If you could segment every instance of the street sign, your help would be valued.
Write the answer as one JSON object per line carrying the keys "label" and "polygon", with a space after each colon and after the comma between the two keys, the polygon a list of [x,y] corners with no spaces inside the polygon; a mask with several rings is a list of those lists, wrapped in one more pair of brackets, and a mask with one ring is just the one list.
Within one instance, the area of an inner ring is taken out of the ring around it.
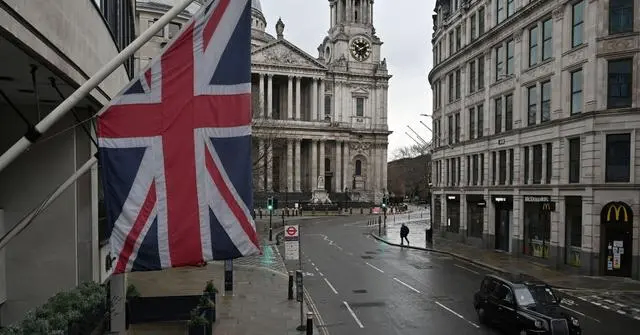
{"label": "street sign", "polygon": [[297,271],[296,272],[296,300],[299,302],[303,302],[303,272],[299,270]]}
{"label": "street sign", "polygon": [[299,238],[299,225],[286,225],[284,231],[285,253],[285,259],[290,260],[299,260],[300,254],[299,256],[300,251]]}

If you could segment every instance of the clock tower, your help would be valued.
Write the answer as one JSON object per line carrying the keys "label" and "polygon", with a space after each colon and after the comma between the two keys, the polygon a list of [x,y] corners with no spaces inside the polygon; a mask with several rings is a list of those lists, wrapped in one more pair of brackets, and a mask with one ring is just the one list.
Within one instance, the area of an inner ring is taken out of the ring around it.
{"label": "clock tower", "polygon": [[330,28],[327,36],[319,48],[320,58],[329,65],[347,65],[350,71],[359,72],[371,72],[375,65],[380,63],[380,48],[382,43],[375,33],[373,22],[373,14],[374,0],[329,0],[330,8]]}

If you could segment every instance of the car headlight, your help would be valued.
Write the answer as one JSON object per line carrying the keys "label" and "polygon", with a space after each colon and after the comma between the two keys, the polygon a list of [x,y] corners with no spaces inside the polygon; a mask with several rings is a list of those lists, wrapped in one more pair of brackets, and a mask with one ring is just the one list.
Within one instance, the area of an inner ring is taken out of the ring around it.
{"label": "car headlight", "polygon": [[535,320],[534,322],[534,326],[537,328],[541,329],[543,325],[541,321],[539,320]]}
{"label": "car headlight", "polygon": [[579,322],[577,318],[573,317],[571,317],[571,321],[573,325],[573,326],[577,327],[579,326]]}

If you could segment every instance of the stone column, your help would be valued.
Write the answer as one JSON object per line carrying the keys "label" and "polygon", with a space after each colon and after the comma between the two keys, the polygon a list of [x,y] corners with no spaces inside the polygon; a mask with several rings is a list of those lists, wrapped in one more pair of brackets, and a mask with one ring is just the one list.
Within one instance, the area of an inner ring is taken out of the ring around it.
{"label": "stone column", "polygon": [[343,192],[344,190],[344,186],[342,186],[342,178],[341,174],[342,166],[342,142],[340,141],[336,141],[335,150],[336,155],[335,162],[335,171],[334,176],[335,186],[336,192]]}
{"label": "stone column", "polygon": [[288,87],[287,96],[287,119],[293,119],[293,77],[289,75],[288,80],[288,84],[287,89]]}
{"label": "stone column", "polygon": [[344,143],[344,168],[342,171],[343,184],[344,186],[342,187],[347,187],[352,190],[351,178],[353,173],[351,172],[350,167],[350,142],[346,141]]}
{"label": "stone column", "polygon": [[287,139],[287,172],[286,170],[287,176],[287,190],[289,191],[294,191],[293,184],[294,173],[293,168],[293,140],[291,139]]}
{"label": "stone column", "polygon": [[320,116],[319,118],[320,120],[324,120],[325,116],[325,81],[321,79],[320,81],[319,92],[319,112]]}
{"label": "stone column", "polygon": [[273,75],[269,74],[268,73],[267,92],[267,118],[272,118],[273,106]]}
{"label": "stone column", "polygon": [[295,142],[295,180],[294,191],[297,192],[301,192],[301,166],[302,162],[301,151],[301,139],[296,139]]}
{"label": "stone column", "polygon": [[267,149],[266,162],[267,168],[266,166],[267,174],[267,180],[266,191],[272,191],[273,189],[273,140],[270,140],[270,143],[267,144]]}
{"label": "stone column", "polygon": [[[259,108],[258,110],[260,114],[259,117],[264,119],[266,115],[265,110],[265,86],[264,79],[265,75],[263,74],[259,74]],[[264,150],[264,145],[262,147]]]}
{"label": "stone column", "polygon": [[314,121],[318,119],[318,109],[317,111],[318,105],[318,80],[317,78],[313,78],[311,94],[311,120]]}
{"label": "stone column", "polygon": [[388,168],[387,161],[388,157],[387,156],[387,145],[385,144],[382,149],[382,182],[383,188],[387,189],[387,166]]}
{"label": "stone column", "polygon": [[310,180],[311,190],[316,190],[317,188],[317,174],[318,176],[317,167],[317,147],[318,141],[316,140],[311,140],[311,148],[310,152],[311,156],[310,170],[311,170],[310,176]]}
{"label": "stone column", "polygon": [[296,118],[297,120],[301,120],[301,82],[302,78],[300,77],[296,77]]}
{"label": "stone column", "polygon": [[264,191],[265,189],[264,177],[265,169],[264,170],[266,158],[265,155],[265,144],[264,139],[260,138],[259,140],[258,138],[258,154],[259,160],[257,187],[258,191]]}
{"label": "stone column", "polygon": [[374,192],[374,201],[376,201],[375,193],[376,195],[380,187],[378,187],[380,174],[379,171],[379,152],[377,143],[371,143],[371,155],[369,164],[371,172],[370,177],[368,178],[371,182],[368,188]]}
{"label": "stone column", "polygon": [[325,143],[327,143],[323,140],[319,140],[321,141],[318,141],[319,149],[319,155],[318,160],[319,158],[318,171],[319,169],[317,176],[323,176],[323,180],[324,179],[325,173]]}

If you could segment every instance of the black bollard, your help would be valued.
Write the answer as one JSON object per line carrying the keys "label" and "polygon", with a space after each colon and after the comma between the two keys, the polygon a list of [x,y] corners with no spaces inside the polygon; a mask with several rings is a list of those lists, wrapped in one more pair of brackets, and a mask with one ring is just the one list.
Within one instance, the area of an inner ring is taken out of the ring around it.
{"label": "black bollard", "polygon": [[378,234],[380,237],[382,232],[381,227],[382,229],[381,225],[381,221],[379,216],[378,225]]}
{"label": "black bollard", "polygon": [[312,335],[313,333],[313,314],[310,312],[307,313],[306,333],[308,335]]}
{"label": "black bollard", "polygon": [[293,273],[291,270],[289,273],[288,290],[288,300],[293,300],[293,284],[294,280],[293,277]]}

